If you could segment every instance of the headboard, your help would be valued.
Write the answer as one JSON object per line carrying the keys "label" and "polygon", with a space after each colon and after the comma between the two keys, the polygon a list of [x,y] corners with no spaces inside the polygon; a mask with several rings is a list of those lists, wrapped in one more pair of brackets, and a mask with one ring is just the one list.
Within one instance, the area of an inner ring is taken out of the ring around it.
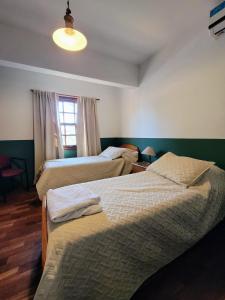
{"label": "headboard", "polygon": [[139,153],[139,148],[136,146],[132,144],[123,144],[119,147],[124,148],[126,148]]}
{"label": "headboard", "polygon": [[119,147],[124,148],[130,149],[130,150],[138,153],[138,162],[141,158],[141,155],[140,148],[133,144],[130,144],[126,143],[128,144],[123,144]]}

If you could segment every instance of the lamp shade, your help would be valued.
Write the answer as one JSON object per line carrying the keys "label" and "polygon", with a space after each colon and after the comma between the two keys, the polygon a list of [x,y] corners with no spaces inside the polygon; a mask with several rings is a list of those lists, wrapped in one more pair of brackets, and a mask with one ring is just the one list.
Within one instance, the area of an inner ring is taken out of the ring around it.
{"label": "lamp shade", "polygon": [[66,50],[71,51],[79,51],[84,49],[87,45],[87,40],[85,36],[80,32],[74,29],[74,19],[72,15],[71,16],[71,11],[69,5],[69,0],[67,2],[67,4],[66,15],[64,16],[65,26],[64,28],[60,28],[54,31],[52,37],[56,45]]}
{"label": "lamp shade", "polygon": [[156,154],[153,148],[149,146],[145,148],[142,152],[142,154],[144,154],[150,156],[155,156]]}
{"label": "lamp shade", "polygon": [[71,28],[59,28],[61,29],[57,29],[53,34],[53,39],[56,44],[60,47],[66,50],[71,51],[79,51],[84,49],[87,45],[87,40],[85,36],[80,32]]}

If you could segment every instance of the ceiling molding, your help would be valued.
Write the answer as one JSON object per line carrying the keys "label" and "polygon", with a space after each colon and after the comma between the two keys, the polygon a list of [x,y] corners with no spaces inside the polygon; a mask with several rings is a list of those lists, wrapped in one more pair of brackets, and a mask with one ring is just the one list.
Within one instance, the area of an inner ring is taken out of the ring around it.
{"label": "ceiling molding", "polygon": [[98,79],[81,76],[69,73],[62,72],[54,70],[43,68],[32,66],[4,60],[0,60],[0,66],[3,67],[13,68],[16,69],[28,71],[42,74],[55,76],[65,78],[71,79],[84,81],[92,83],[121,88],[134,88],[134,86],[132,85],[121,84],[114,82],[106,81]]}

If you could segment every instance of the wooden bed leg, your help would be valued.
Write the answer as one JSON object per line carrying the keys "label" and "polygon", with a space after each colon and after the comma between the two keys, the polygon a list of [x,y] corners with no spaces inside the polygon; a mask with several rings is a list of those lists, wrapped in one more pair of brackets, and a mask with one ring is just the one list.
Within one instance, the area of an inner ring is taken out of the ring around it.
{"label": "wooden bed leg", "polygon": [[46,195],[43,199],[42,204],[42,267],[44,270],[44,267],[46,259],[47,244],[48,240],[47,223],[47,202]]}

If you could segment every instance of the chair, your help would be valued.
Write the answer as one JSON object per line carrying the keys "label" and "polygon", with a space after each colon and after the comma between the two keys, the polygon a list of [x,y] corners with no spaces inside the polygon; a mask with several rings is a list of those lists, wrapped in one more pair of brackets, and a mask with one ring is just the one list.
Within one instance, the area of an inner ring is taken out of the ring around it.
{"label": "chair", "polygon": [[[16,177],[20,176],[22,183],[23,181],[23,175],[25,175],[26,187],[27,191],[29,187],[28,176],[28,174],[27,163],[25,159],[21,158],[13,157],[9,157],[4,155],[0,155],[0,180],[3,181],[10,180],[12,183],[12,180]],[[21,164],[19,164],[19,161],[23,163],[23,167],[21,169]],[[6,200],[6,196],[4,192],[3,197],[3,199]]]}

